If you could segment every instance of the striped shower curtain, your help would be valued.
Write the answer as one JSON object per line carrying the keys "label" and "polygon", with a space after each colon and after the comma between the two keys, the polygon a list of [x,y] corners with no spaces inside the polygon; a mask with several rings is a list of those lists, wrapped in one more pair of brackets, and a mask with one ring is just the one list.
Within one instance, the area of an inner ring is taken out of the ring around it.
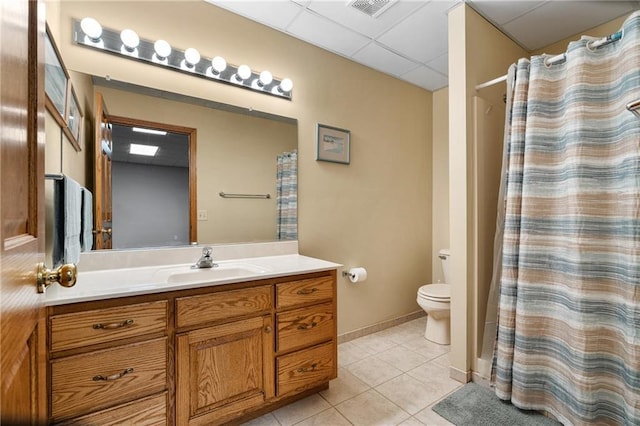
{"label": "striped shower curtain", "polygon": [[520,60],[511,72],[505,148],[508,152],[506,203],[497,339],[492,377],[497,396],[521,408],[546,411],[565,424],[640,424],[640,119],[624,108],[628,103],[640,99],[640,11],[629,17],[610,43],[595,48],[590,37],[570,43],[563,62],[550,64],[546,55]]}
{"label": "striped shower curtain", "polygon": [[276,238],[279,240],[297,240],[297,150],[290,152],[286,152],[277,156],[277,176],[276,180],[277,206],[277,215]]}

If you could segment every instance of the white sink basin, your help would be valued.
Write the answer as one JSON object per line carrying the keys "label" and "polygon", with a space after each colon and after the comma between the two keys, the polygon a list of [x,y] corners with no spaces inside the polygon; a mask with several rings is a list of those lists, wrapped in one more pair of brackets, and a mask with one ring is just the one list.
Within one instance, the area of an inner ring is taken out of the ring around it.
{"label": "white sink basin", "polygon": [[208,282],[223,279],[245,277],[252,277],[270,272],[269,270],[249,263],[237,262],[230,262],[226,263],[222,262],[212,268],[192,269],[190,265],[184,265],[168,268],[160,268],[154,275],[154,281],[165,282],[172,284],[184,284]]}

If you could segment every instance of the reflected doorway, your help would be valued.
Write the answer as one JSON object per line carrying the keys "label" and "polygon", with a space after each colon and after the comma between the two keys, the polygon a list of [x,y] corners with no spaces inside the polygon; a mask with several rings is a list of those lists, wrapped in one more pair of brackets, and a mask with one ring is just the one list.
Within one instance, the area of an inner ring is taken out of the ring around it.
{"label": "reflected doorway", "polygon": [[111,116],[113,149],[112,154],[112,249],[124,249],[188,245],[196,240],[195,203],[195,157],[195,129],[178,128],[158,123],[115,117]]}

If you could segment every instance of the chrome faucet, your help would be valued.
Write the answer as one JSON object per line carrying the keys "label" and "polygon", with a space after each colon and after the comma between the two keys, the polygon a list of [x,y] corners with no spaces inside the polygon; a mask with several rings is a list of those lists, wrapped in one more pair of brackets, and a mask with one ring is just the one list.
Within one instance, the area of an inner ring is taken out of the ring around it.
{"label": "chrome faucet", "polygon": [[195,269],[202,268],[200,269],[217,267],[218,265],[213,262],[212,255],[213,251],[211,247],[204,247],[202,251],[202,255],[198,261],[192,266],[192,269]]}

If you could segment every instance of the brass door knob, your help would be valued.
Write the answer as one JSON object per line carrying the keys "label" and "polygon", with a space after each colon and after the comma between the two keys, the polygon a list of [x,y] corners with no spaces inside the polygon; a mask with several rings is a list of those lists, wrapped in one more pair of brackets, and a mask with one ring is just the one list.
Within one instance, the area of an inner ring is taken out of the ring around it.
{"label": "brass door knob", "polygon": [[112,228],[103,228],[99,230],[93,230],[92,232],[95,234],[106,234],[111,235],[112,233]]}
{"label": "brass door knob", "polygon": [[43,263],[39,263],[38,265],[36,277],[37,285],[39,293],[44,293],[48,286],[56,282],[65,287],[71,287],[75,285],[77,277],[77,268],[75,264],[66,264],[62,265],[55,270],[49,270]]}

